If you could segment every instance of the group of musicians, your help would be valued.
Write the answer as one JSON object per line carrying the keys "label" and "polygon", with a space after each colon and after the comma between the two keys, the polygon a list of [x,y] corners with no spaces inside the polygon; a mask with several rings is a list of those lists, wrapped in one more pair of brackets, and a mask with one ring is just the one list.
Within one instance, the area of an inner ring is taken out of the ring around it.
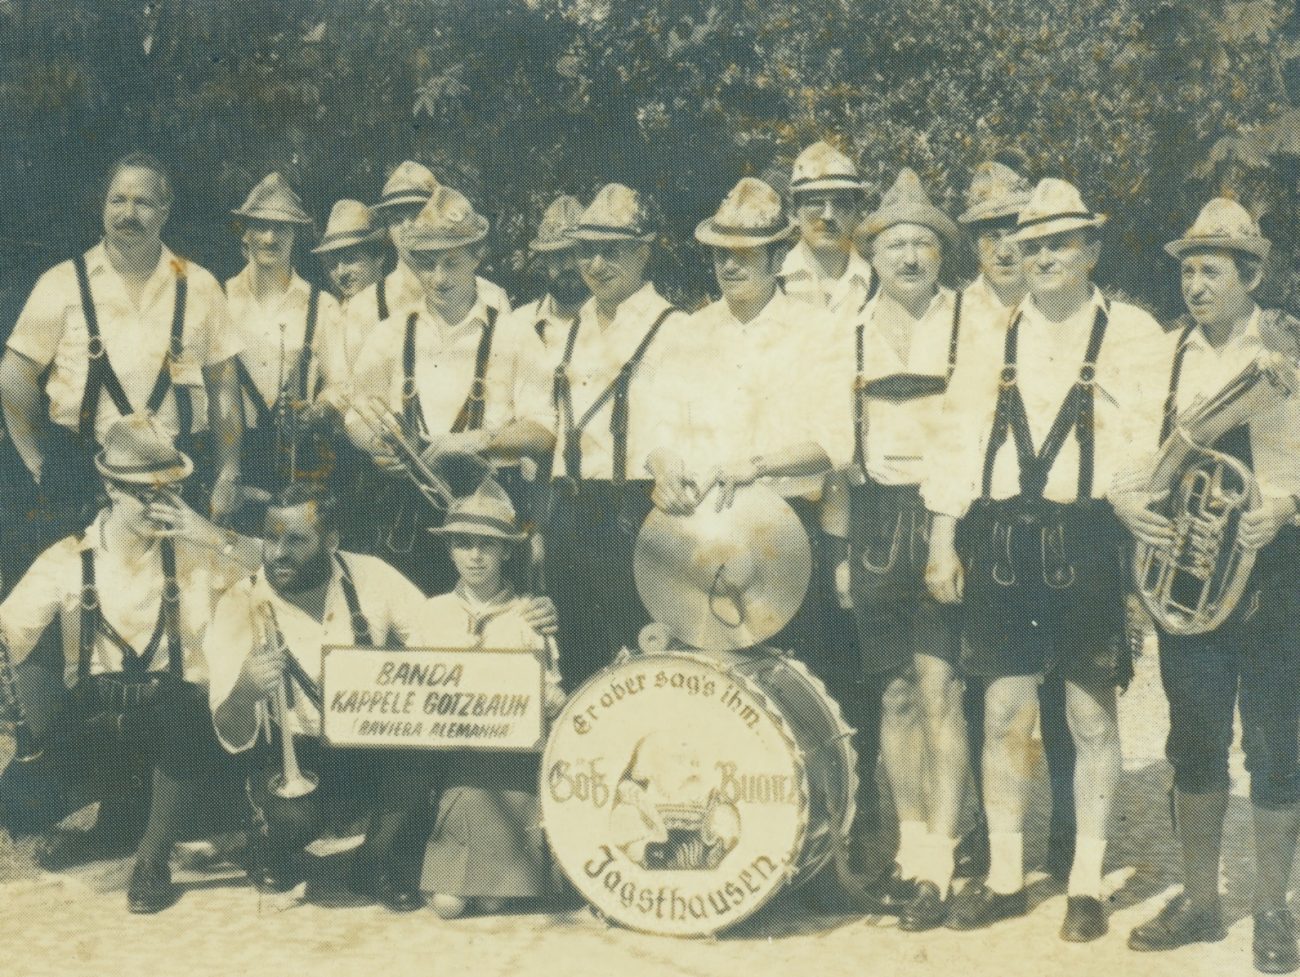
{"label": "group of musicians", "polygon": [[[368,820],[349,880],[394,910],[417,908],[422,887],[445,916],[548,890],[531,767],[482,754],[456,758],[333,750],[319,742],[322,645],[548,648],[556,655],[549,705],[610,663],[648,621],[632,576],[635,535],[653,508],[684,517],[760,483],[788,498],[812,540],[816,572],[800,611],[773,641],[823,676],[855,729],[862,781],[848,864],[862,871],[882,832],[875,772],[882,767],[900,826],[893,865],[870,884],[871,910],[898,915],[902,930],[979,929],[1025,913],[1026,758],[1040,728],[1051,774],[1053,810],[1046,866],[1068,889],[1062,939],[1087,942],[1108,932],[1103,862],[1122,761],[1115,700],[1132,676],[1130,548],[1171,546],[1176,527],[1151,476],[1159,452],[1185,412],[1215,395],[1264,352],[1300,358],[1300,322],[1255,303],[1270,245],[1243,206],[1215,198],[1167,251],[1178,264],[1188,316],[1173,330],[1093,284],[1105,222],[1064,179],[1030,182],[1000,162],[979,165],[956,221],[932,203],[916,174],[904,168],[873,210],[854,162],[825,142],[795,159],[787,195],[746,176],[694,233],[711,255],[721,298],[691,313],[674,306],[647,276],[661,232],[650,200],[620,183],[604,186],[587,205],[563,195],[545,210],[530,249],[545,291],[520,309],[480,273],[490,224],[465,196],[410,160],[394,169],[375,205],[339,200],[315,246],[334,292],[309,284],[294,266],[312,219],[282,175],[266,176],[234,213],[247,265],[224,285],[161,243],[173,195],[166,167],[145,153],[123,157],[108,173],[100,243],[40,276],[9,338],[0,367],[5,427],[35,486],[31,534],[45,546],[0,605],[5,705],[22,715],[13,672],[58,624],[68,701],[37,738],[42,758],[0,776],[0,808],[11,831],[45,832],[37,854],[51,868],[135,852],[129,908],[154,913],[176,900],[167,860],[214,790],[245,783],[257,826],[246,857],[257,884],[282,890],[303,877],[302,849],[322,829],[279,810],[261,772],[279,752],[263,741],[291,737],[336,807]],[[1128,938],[1135,951],[1224,939],[1218,876],[1234,715],[1239,697],[1257,840],[1253,951],[1263,973],[1300,969],[1286,893],[1300,822],[1300,591],[1289,572],[1300,552],[1300,403],[1293,397],[1233,428],[1213,446],[1250,469],[1259,491],[1237,530],[1258,561],[1228,622],[1203,635],[1158,634],[1185,889]],[[958,291],[941,284],[944,264],[973,244],[981,273]],[[101,802],[95,827],[78,833],[49,826],[90,799]]]}

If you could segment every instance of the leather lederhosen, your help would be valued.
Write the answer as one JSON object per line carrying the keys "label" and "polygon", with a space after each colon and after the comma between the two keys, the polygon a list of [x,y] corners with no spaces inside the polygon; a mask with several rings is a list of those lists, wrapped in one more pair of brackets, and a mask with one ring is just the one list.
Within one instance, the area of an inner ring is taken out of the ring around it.
{"label": "leather lederhosen", "polygon": [[[1107,305],[1096,310],[1081,368],[1039,450],[1035,450],[1017,378],[1017,351],[1021,313],[1015,316],[1008,331],[997,404],[983,469],[982,495],[960,526],[958,540],[965,567],[963,668],[986,678],[1044,673],[1059,666],[1066,676],[1103,677],[1123,685],[1131,676],[1131,659],[1124,633],[1124,597],[1127,587],[1124,535],[1108,502],[1092,498],[1095,451],[1094,406],[1096,364],[1110,319]],[[1080,448],[1076,499],[1068,504],[1049,501],[1043,496],[1050,471],[1072,431]],[[997,454],[1010,437],[1019,467],[1020,494],[1000,501],[992,499],[992,483]]]}

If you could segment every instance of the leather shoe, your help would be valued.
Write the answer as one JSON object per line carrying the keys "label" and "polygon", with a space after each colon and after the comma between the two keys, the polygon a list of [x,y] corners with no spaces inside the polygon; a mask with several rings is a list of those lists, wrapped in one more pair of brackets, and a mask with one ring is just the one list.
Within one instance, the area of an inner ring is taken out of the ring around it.
{"label": "leather shoe", "polygon": [[1060,938],[1065,941],[1080,943],[1093,941],[1105,935],[1108,931],[1108,923],[1105,910],[1100,900],[1090,896],[1069,896],[1067,900],[1067,911],[1060,932]]}
{"label": "leather shoe", "polygon": [[98,860],[121,858],[131,854],[133,847],[126,838],[93,827],[85,830],[56,829],[43,837],[36,848],[35,857],[39,865],[47,871],[61,871]]}
{"label": "leather shoe", "polygon": [[922,881],[918,883],[916,896],[904,906],[899,915],[898,929],[907,932],[921,932],[935,929],[943,924],[948,912],[948,901],[941,895],[937,883],[929,881]]}
{"label": "leather shoe", "polygon": [[959,842],[954,853],[955,864],[954,871],[954,878],[978,878],[987,875],[990,865],[990,853],[988,833],[985,825],[981,824],[965,834]]}
{"label": "leather shoe", "polygon": [[1296,922],[1289,909],[1255,912],[1253,919],[1254,928],[1253,945],[1255,968],[1262,973],[1275,974],[1285,974],[1300,969],[1300,951],[1297,946]]}
{"label": "leather shoe", "polygon": [[134,914],[153,914],[170,907],[178,899],[178,890],[171,880],[169,866],[166,860],[137,860],[131,875],[128,888],[128,910]]}
{"label": "leather shoe", "polygon": [[1127,945],[1129,949],[1140,952],[1161,952],[1200,942],[1218,942],[1224,940],[1227,934],[1222,919],[1220,907],[1216,904],[1212,909],[1198,908],[1186,894],[1179,894],[1165,905],[1155,917],[1131,930]]}
{"label": "leather shoe", "polygon": [[1025,915],[1027,911],[1027,894],[1023,888],[1012,894],[999,894],[990,889],[982,879],[971,882],[951,899],[945,925],[953,930],[970,930],[983,928],[1002,920]]}
{"label": "leather shoe", "polygon": [[901,915],[906,906],[918,897],[919,887],[916,880],[902,878],[899,868],[895,865],[892,872],[884,876],[873,886],[867,890],[867,904],[863,907],[866,912],[877,915]]}
{"label": "leather shoe", "polygon": [[402,913],[418,910],[425,905],[425,901],[414,882],[399,881],[387,872],[377,872],[373,878],[372,894],[377,901],[390,911]]}

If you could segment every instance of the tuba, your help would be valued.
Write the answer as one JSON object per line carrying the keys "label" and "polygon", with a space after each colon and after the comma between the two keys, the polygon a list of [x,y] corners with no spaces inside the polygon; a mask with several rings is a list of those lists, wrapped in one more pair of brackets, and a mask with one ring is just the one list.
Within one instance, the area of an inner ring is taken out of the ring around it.
{"label": "tuba", "polygon": [[1138,542],[1134,552],[1133,570],[1139,598],[1158,625],[1172,635],[1193,635],[1212,631],[1227,619],[1244,593],[1257,553],[1241,544],[1237,533],[1241,516],[1261,502],[1254,473],[1241,461],[1212,447],[1223,435],[1295,394],[1297,386],[1295,367],[1282,353],[1264,352],[1215,396],[1196,404],[1178,418],[1173,431],[1160,448],[1149,486],[1162,513],[1173,522],[1174,540],[1170,546],[1157,548]]}

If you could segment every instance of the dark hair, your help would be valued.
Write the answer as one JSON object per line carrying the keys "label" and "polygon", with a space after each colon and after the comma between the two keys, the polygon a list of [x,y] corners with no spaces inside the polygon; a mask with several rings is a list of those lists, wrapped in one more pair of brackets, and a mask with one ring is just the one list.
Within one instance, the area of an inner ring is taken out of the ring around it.
{"label": "dark hair", "polygon": [[157,175],[164,205],[170,205],[173,200],[173,184],[170,170],[156,155],[137,150],[128,153],[116,160],[110,168],[103,185],[102,199],[106,201],[109,189],[119,173],[124,169],[137,168],[149,170]]}
{"label": "dark hair", "polygon": [[322,486],[305,482],[292,482],[275,494],[267,506],[267,510],[295,508],[309,504],[314,507],[316,523],[322,534],[339,529],[338,503],[332,493]]}

